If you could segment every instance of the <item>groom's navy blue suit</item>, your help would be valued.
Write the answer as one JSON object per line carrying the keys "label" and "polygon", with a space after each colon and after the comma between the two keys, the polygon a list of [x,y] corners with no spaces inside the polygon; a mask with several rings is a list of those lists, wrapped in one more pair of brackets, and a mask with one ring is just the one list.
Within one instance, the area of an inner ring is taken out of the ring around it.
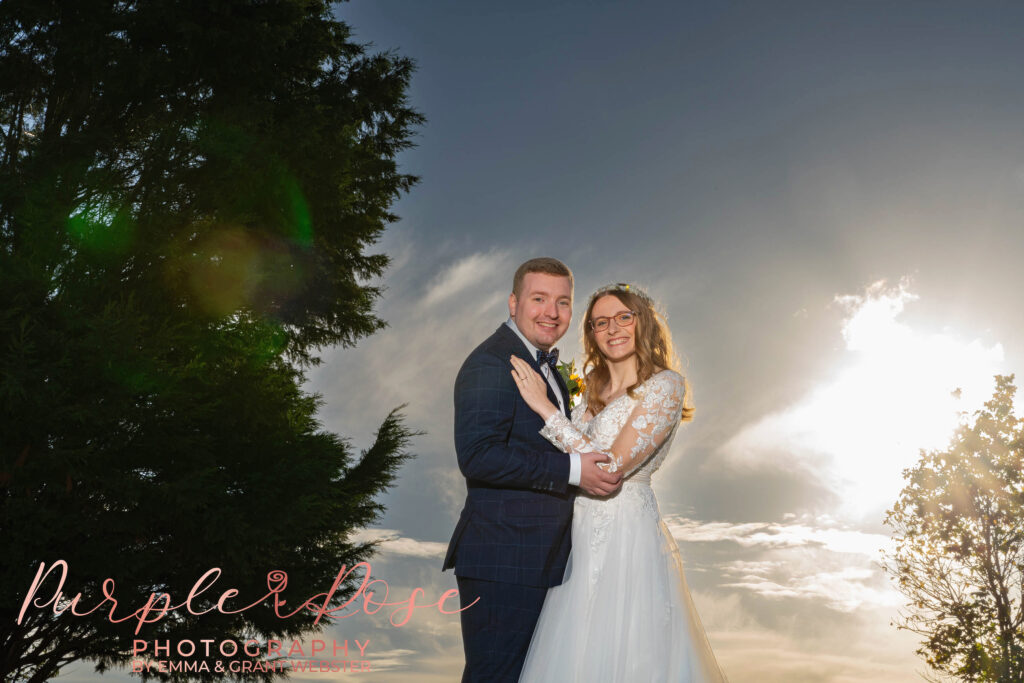
{"label": "groom's navy blue suit", "polygon": [[[463,681],[517,681],[547,588],[561,583],[570,548],[571,516],[576,487],[569,485],[570,458],[539,435],[544,421],[524,402],[511,376],[510,355],[520,356],[540,372],[537,362],[517,334],[504,324],[469,355],[459,372],[455,384],[455,444],[459,466],[467,481],[467,499],[448,549],[442,569],[455,568],[463,607],[479,597],[478,602],[461,613],[466,661]],[[568,405],[567,390],[556,372],[564,406]],[[559,403],[549,388],[550,401]]]}

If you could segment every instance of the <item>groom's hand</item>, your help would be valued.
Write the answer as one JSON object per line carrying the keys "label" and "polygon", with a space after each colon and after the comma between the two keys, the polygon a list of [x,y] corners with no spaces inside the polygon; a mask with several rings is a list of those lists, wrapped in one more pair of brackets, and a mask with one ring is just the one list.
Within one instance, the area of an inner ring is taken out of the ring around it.
{"label": "groom's hand", "polygon": [[593,452],[588,452],[580,455],[581,468],[580,487],[589,494],[593,496],[607,496],[619,489],[622,477],[621,473],[616,472],[610,473],[599,467],[597,463],[610,463],[610,458],[604,454]]}

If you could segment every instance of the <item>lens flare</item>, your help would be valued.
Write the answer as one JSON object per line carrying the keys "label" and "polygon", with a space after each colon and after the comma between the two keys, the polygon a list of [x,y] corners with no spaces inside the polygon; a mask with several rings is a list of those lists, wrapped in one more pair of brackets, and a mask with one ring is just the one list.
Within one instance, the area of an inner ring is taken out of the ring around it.
{"label": "lens flare", "polygon": [[135,233],[134,222],[126,212],[94,207],[81,207],[70,215],[66,222],[66,229],[79,245],[96,252],[118,254],[125,252],[134,243]]}

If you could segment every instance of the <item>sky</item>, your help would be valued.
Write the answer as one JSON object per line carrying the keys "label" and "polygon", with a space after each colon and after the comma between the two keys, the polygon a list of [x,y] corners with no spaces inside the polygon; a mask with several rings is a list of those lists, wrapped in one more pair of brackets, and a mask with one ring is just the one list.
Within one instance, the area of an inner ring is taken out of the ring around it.
{"label": "sky", "polygon": [[[732,683],[889,683],[918,680],[926,665],[914,653],[917,637],[894,626],[904,602],[878,564],[890,534],[883,522],[921,448],[943,448],[961,411],[972,411],[991,395],[994,375],[1016,372],[1022,365],[1024,322],[1017,312],[1024,252],[1024,85],[1024,5],[1007,2],[490,2],[353,0],[336,9],[358,40],[417,60],[409,101],[428,118],[400,165],[423,180],[394,207],[400,218],[372,250],[392,256],[378,310],[390,326],[350,349],[326,349],[305,387],[323,396],[322,426],[365,448],[386,413],[402,403],[408,424],[423,431],[392,489],[382,499],[388,511],[362,538],[387,538],[372,567],[401,596],[420,586],[433,601],[456,583],[440,564],[465,496],[452,439],[452,385],[463,358],[506,319],[512,273],[520,262],[540,254],[561,258],[576,272],[576,318],[559,346],[564,357],[580,357],[578,318],[591,291],[608,282],[631,281],[661,303],[694,390],[697,419],[680,429],[654,485],[664,517],[681,548],[690,589],[719,662]],[[368,639],[373,681],[456,681],[463,663],[458,617],[421,609],[404,628],[392,627],[382,615],[358,615],[326,631],[326,637]],[[68,672],[66,680],[97,680],[85,663]],[[336,674],[292,680],[338,680]]]}

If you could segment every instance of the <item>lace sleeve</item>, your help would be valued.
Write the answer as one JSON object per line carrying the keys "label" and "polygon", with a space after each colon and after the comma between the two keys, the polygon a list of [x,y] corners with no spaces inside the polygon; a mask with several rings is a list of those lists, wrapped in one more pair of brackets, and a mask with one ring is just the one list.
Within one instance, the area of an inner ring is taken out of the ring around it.
{"label": "lace sleeve", "polygon": [[[642,464],[666,439],[681,417],[684,393],[684,382],[681,376],[671,371],[664,371],[649,379],[641,388],[642,396],[613,443],[609,454],[612,460],[609,471],[621,471],[625,477]],[[588,452],[595,450],[578,428],[560,413],[556,412],[546,422],[540,434],[564,451]]]}
{"label": "lace sleeve", "polygon": [[540,431],[541,435],[557,447],[565,452],[575,452],[579,453],[593,451],[589,441],[579,430],[575,425],[560,412],[556,411],[549,417]]}
{"label": "lace sleeve", "polygon": [[682,376],[672,371],[664,371],[652,377],[644,386],[642,398],[632,412],[611,447],[612,466],[610,471],[620,471],[626,476],[645,462],[668,437],[681,418],[685,386]]}

